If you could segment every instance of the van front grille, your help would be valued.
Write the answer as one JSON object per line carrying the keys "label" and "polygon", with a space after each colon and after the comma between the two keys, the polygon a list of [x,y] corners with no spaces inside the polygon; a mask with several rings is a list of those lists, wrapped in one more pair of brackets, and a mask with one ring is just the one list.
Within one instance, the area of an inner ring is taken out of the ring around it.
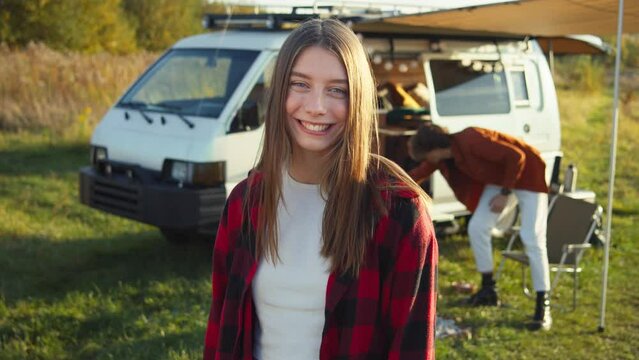
{"label": "van front grille", "polygon": [[93,184],[92,193],[93,191],[92,202],[94,206],[110,212],[137,217],[139,214],[139,191],[137,187],[104,182],[105,181],[96,180]]}

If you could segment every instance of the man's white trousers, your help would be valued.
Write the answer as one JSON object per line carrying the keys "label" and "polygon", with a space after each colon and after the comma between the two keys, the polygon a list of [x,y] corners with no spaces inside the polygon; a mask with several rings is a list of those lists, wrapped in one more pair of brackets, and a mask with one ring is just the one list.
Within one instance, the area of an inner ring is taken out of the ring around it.
{"label": "man's white trousers", "polygon": [[[550,285],[546,241],[546,232],[548,199],[546,193],[542,193],[523,190],[513,190],[512,195],[517,197],[520,211],[521,223],[520,235],[530,264],[533,286],[536,291],[549,291]],[[468,234],[476,262],[477,270],[482,273],[493,272],[493,264],[491,232],[499,217],[498,213],[490,212],[490,202],[493,197],[500,193],[500,187],[493,185],[487,185],[482,193],[479,203],[468,224]]]}

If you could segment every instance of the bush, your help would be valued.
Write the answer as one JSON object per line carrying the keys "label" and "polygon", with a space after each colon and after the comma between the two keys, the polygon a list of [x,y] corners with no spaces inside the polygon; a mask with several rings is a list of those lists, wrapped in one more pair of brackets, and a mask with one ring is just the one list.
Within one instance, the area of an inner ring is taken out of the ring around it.
{"label": "bush", "polygon": [[34,0],[0,0],[0,43],[5,43],[12,47],[23,47],[32,42],[41,43],[58,50],[69,50],[93,53],[104,51],[120,54],[130,53],[139,48],[154,51],[164,50],[179,39],[203,31],[201,20],[203,13],[230,13],[234,14],[255,12],[258,8],[253,6],[226,5],[220,1],[192,0],[62,0],[51,1]]}
{"label": "bush", "polygon": [[49,47],[60,50],[72,50],[93,53],[104,51],[115,53],[129,53],[137,48],[133,29],[127,21],[122,21],[125,17],[121,4],[121,0],[103,0],[99,1],[89,0],[60,1],[16,0],[3,0],[0,4],[0,17],[4,25],[0,25],[0,41],[11,45],[25,46],[31,42],[45,42]]}
{"label": "bush", "polygon": [[124,0],[124,8],[128,15],[130,21],[135,29],[137,44],[143,48],[154,51],[164,50],[178,40],[183,37],[203,31],[201,24],[202,4],[202,0],[184,0],[180,1],[168,0]]}
{"label": "bush", "polygon": [[558,88],[574,90],[579,90],[587,92],[600,92],[605,85],[605,72],[606,66],[605,62],[606,58],[586,55],[580,55],[578,56],[557,57],[555,61],[555,84]]}
{"label": "bush", "polygon": [[623,37],[622,48],[622,58],[624,66],[629,67],[639,68],[639,33],[634,35],[628,35]]}

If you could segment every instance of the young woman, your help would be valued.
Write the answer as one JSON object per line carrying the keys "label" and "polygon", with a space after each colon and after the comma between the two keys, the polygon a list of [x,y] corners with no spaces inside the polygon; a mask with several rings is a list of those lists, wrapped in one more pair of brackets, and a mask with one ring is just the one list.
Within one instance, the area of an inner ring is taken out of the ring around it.
{"label": "young woman", "polygon": [[376,96],[374,80],[365,51],[356,36],[348,27],[336,20],[310,20],[293,31],[282,47],[274,72],[269,96],[263,150],[257,166],[231,193],[218,229],[213,258],[213,296],[205,342],[204,359],[433,359],[437,248],[431,221],[425,207],[427,196],[402,170],[391,162],[370,152],[376,128]]}

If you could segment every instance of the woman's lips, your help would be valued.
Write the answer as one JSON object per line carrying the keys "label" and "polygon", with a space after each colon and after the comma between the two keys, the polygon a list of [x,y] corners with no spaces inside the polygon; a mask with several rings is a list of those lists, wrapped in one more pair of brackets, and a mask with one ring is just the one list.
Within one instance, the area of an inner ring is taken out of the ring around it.
{"label": "woman's lips", "polygon": [[323,135],[327,133],[329,129],[334,125],[332,124],[313,123],[297,119],[296,119],[299,124],[300,124],[302,129],[311,134],[318,135]]}

